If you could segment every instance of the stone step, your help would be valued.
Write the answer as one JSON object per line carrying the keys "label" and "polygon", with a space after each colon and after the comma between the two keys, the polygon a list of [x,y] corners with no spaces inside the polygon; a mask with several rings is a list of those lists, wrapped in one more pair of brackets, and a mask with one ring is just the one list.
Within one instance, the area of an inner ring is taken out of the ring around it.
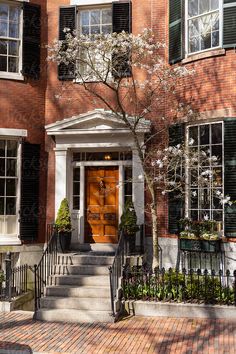
{"label": "stone step", "polygon": [[41,308],[54,309],[69,309],[84,310],[103,311],[107,311],[107,312],[111,311],[111,302],[109,298],[99,298],[99,297],[91,299],[92,298],[84,298],[62,297],[56,297],[48,296],[50,297],[45,297],[41,298],[40,302]]}
{"label": "stone step", "polygon": [[92,298],[97,297],[106,298],[110,298],[110,288],[108,285],[107,287],[101,286],[84,286],[80,287],[68,285],[59,285],[55,286],[47,286],[45,290],[45,295],[48,296],[67,297],[65,296],[78,297],[85,297]]}
{"label": "stone step", "polygon": [[52,277],[51,275],[51,280],[50,284],[53,285],[76,285],[81,286],[85,285],[94,286],[109,286],[110,282],[109,281],[109,276],[101,275],[53,275]]}
{"label": "stone step", "polygon": [[112,264],[115,257],[111,256],[100,255],[82,254],[59,254],[57,259],[57,263],[59,264],[68,265],[99,265],[108,266]]}
{"label": "stone step", "polygon": [[46,321],[59,322],[66,322],[80,323],[90,322],[88,323],[97,322],[114,322],[114,318],[111,314],[111,312],[103,311],[82,310],[70,309],[41,309],[35,312],[35,319]]}
{"label": "stone step", "polygon": [[66,265],[60,264],[55,266],[55,272],[56,274],[65,275],[77,275],[75,274],[82,275],[109,275],[109,273],[108,266],[94,265]]}

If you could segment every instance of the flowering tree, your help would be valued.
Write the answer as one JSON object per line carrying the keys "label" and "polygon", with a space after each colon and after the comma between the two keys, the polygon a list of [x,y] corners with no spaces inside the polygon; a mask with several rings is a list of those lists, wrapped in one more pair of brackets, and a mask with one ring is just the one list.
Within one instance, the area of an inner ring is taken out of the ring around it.
{"label": "flowering tree", "polygon": [[[182,77],[193,74],[185,68],[169,66],[163,58],[164,43],[156,42],[152,32],[146,29],[142,34],[136,35],[124,33],[100,34],[88,36],[71,33],[69,29],[65,29],[66,35],[65,41],[56,41],[49,49],[49,59],[65,66],[69,69],[73,65],[74,80],[85,88],[102,108],[107,108],[127,126],[133,137],[134,144],[143,167],[144,180],[151,198],[150,209],[152,224],[153,248],[153,267],[159,265],[158,251],[157,191],[156,183],[153,183],[153,171],[147,165],[147,160],[143,152],[145,145],[149,145],[150,141],[157,139],[158,134],[162,134],[166,130],[170,119],[175,119],[181,110],[185,115],[193,115],[193,111],[186,105],[182,103],[175,92],[176,86],[181,86]],[[143,145],[139,138],[138,129],[144,118],[153,118],[152,134],[147,139]],[[171,102],[171,109],[166,109],[166,102]]]}

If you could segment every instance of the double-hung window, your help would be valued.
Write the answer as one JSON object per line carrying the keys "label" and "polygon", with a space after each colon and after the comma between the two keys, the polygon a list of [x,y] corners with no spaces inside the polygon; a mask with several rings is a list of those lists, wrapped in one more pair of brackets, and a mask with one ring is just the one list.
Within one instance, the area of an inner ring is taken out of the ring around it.
{"label": "double-hung window", "polygon": [[22,11],[20,5],[16,3],[12,2],[0,2],[0,72],[9,74],[20,73],[22,66],[21,62],[22,54]]}
{"label": "double-hung window", "polygon": [[172,64],[181,60],[187,56],[218,48],[235,48],[236,44],[236,2],[232,0],[169,0],[169,62]]}
{"label": "double-hung window", "polygon": [[[112,11],[111,7],[107,7],[103,8],[81,9],[78,13],[78,22],[79,34],[91,36],[91,41],[93,35],[102,34],[108,34],[112,32]],[[94,71],[101,73],[107,69],[102,67],[105,63],[106,59],[101,58],[90,51],[85,49],[84,52],[80,53],[81,59],[79,66],[80,71],[82,76],[84,77],[87,75],[91,80],[91,76]],[[85,63],[92,63],[89,65],[83,64],[83,58]]]}
{"label": "double-hung window", "polygon": [[[199,160],[201,160],[202,153],[203,155],[208,157],[203,159],[203,162],[199,161],[198,166],[188,170],[188,175],[187,208],[187,216],[194,220],[215,220],[219,222],[223,225],[223,206],[220,196],[224,194],[223,185],[223,126],[222,121],[218,123],[214,123],[191,126],[187,127],[187,134],[188,142],[194,142],[187,148],[192,149],[198,152]],[[214,163],[212,157],[217,157],[217,161]]]}
{"label": "double-hung window", "polygon": [[221,1],[219,0],[186,0],[186,34],[187,32],[186,41],[186,50],[188,54],[194,53],[212,48],[216,48],[220,46],[222,42],[220,29],[222,25],[221,20],[222,16],[221,12],[222,8],[220,5]]}

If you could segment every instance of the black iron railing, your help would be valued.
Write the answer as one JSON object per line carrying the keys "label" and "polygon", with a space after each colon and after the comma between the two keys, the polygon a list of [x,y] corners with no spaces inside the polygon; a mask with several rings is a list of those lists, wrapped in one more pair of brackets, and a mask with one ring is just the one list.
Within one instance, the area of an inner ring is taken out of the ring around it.
{"label": "black iron railing", "polygon": [[18,296],[22,295],[28,291],[28,272],[29,268],[28,265],[21,265],[17,267],[12,267],[12,263],[11,254],[9,251],[5,259],[5,272],[0,272],[0,300],[5,301],[11,301]]}
{"label": "black iron railing", "polygon": [[202,303],[207,304],[224,304],[236,306],[236,270],[233,272],[228,271],[224,274],[221,270],[219,272],[203,270],[198,269],[197,271],[184,269],[180,272],[171,268],[168,270],[157,268],[153,271],[142,267],[125,267],[124,270],[122,279],[123,295],[125,300],[139,300],[177,302]]}
{"label": "black iron railing", "polygon": [[112,266],[109,267],[110,277],[110,282],[111,302],[112,313],[114,317],[115,315],[115,301],[117,300],[118,294],[118,290],[121,285],[121,278],[123,271],[123,267],[125,263],[125,255],[126,257],[125,250],[125,236],[123,231],[121,231],[119,240],[114,259]]}
{"label": "black iron railing", "polygon": [[54,224],[48,224],[47,227],[47,235],[46,240],[48,240],[46,248],[43,253],[42,257],[39,264],[34,266],[35,288],[35,311],[40,308],[40,299],[43,294],[45,286],[49,284],[50,277],[55,274],[55,265],[57,261],[57,241],[58,235]]}

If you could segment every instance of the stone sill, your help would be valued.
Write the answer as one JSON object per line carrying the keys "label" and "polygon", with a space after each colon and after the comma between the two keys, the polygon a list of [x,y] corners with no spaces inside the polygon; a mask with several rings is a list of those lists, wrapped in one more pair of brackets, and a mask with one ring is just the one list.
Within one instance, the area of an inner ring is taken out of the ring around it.
{"label": "stone sill", "polygon": [[212,50],[205,52],[202,53],[189,55],[187,58],[183,59],[181,63],[184,64],[190,63],[196,61],[203,59],[208,58],[225,55],[226,51],[225,49],[219,49],[215,50]]}

